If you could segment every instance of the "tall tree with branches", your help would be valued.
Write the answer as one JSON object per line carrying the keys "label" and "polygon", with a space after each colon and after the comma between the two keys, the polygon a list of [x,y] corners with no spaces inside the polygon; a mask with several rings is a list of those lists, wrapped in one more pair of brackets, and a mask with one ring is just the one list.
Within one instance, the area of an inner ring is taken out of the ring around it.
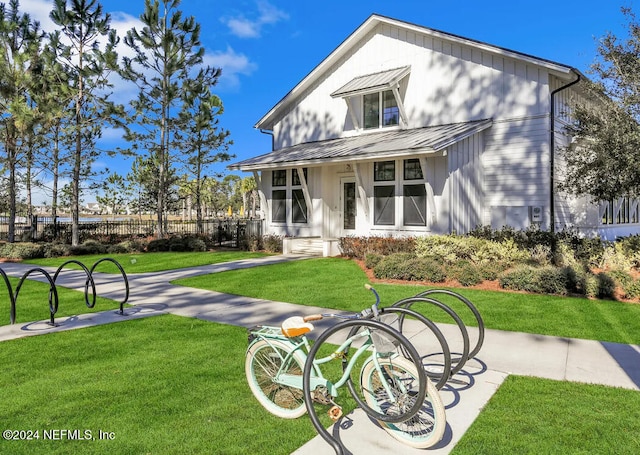
{"label": "tall tree with branches", "polygon": [[145,0],[145,9],[140,18],[143,24],[142,30],[130,29],[123,42],[135,52],[134,58],[124,57],[121,74],[123,78],[136,84],[139,90],[138,97],[130,103],[133,111],[129,122],[131,126],[125,136],[132,145],[132,151],[144,150],[148,154],[156,170],[157,184],[157,226],[156,233],[159,238],[164,237],[165,231],[163,220],[176,181],[175,174],[172,170],[176,158],[175,139],[180,109],[192,72],[202,65],[204,52],[199,39],[200,27],[192,16],[186,17],[178,9],[180,0]]}
{"label": "tall tree with branches", "polygon": [[595,79],[584,84],[585,97],[574,101],[572,115],[575,122],[566,129],[575,139],[573,145],[563,150],[563,155],[566,162],[566,172],[560,188],[570,194],[589,197],[596,201],[610,201],[622,197],[640,197],[640,25],[630,7],[621,9],[627,20],[628,37],[622,40],[610,32],[599,41],[596,60],[589,70]]}
{"label": "tall tree with branches", "polygon": [[5,153],[2,161],[8,173],[8,203],[9,207],[8,238],[9,242],[15,242],[16,201],[18,190],[18,167],[25,164],[22,160],[29,147],[29,142],[33,137],[33,130],[36,114],[31,98],[32,89],[40,71],[38,58],[42,36],[37,23],[33,23],[28,15],[19,13],[19,0],[10,0],[8,7],[5,3],[0,4],[0,135]]}
{"label": "tall tree with branches", "polygon": [[[72,74],[71,85],[73,96],[71,111],[73,122],[73,128],[65,132],[66,138],[73,141],[73,157],[71,177],[72,201],[71,205],[72,225],[72,244],[76,246],[79,242],[79,219],[81,191],[81,181],[91,174],[91,165],[98,154],[95,142],[100,135],[104,122],[110,119],[115,110],[112,104],[108,101],[109,72],[117,66],[117,56],[115,52],[117,41],[115,30],[110,29],[110,15],[103,12],[102,5],[95,0],[55,0],[54,8],[49,16],[60,29],[68,44],[59,41],[59,57],[66,70]],[[107,37],[104,47],[100,49],[100,39]]]}
{"label": "tall tree with branches", "polygon": [[230,131],[219,129],[219,117],[223,112],[223,106],[219,97],[211,93],[210,89],[216,82],[221,70],[208,67],[199,71],[195,79],[188,81],[187,89],[184,93],[182,108],[178,118],[180,129],[175,133],[176,144],[184,153],[186,157],[185,167],[193,179],[188,187],[196,207],[196,223],[198,232],[203,233],[203,225],[202,202],[207,169],[213,163],[229,160],[231,157],[227,150],[232,142],[228,139]]}

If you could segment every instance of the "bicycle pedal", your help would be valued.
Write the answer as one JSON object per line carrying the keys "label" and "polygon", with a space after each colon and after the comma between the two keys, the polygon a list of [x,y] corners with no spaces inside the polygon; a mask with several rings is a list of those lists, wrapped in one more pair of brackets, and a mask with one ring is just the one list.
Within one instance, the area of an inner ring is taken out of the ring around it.
{"label": "bicycle pedal", "polygon": [[330,419],[335,422],[336,421],[341,418],[343,414],[342,412],[342,408],[338,406],[333,406],[328,410],[328,414]]}

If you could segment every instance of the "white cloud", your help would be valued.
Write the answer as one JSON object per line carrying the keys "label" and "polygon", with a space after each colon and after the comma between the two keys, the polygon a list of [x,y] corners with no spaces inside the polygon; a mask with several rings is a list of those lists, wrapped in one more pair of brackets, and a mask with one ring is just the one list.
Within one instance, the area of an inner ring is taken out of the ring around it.
{"label": "white cloud", "polygon": [[225,51],[213,51],[205,53],[204,60],[204,64],[213,67],[217,67],[222,69],[222,74],[219,80],[218,88],[223,89],[235,89],[240,85],[239,75],[249,75],[256,70],[257,65],[249,60],[247,56],[241,53],[236,53],[229,45]]}
{"label": "white cloud", "polygon": [[222,22],[228,26],[232,34],[241,38],[260,38],[263,26],[274,24],[282,20],[287,20],[289,17],[287,13],[275,7],[265,0],[257,1],[257,17],[252,19],[248,18],[243,15],[233,17],[223,18]]}

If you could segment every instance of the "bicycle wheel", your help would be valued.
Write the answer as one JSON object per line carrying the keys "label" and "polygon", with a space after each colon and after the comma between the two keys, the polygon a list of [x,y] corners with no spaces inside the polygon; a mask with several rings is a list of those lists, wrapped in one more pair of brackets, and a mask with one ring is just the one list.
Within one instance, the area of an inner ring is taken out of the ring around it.
{"label": "bicycle wheel", "polygon": [[[419,379],[415,364],[403,358],[390,359],[386,358],[377,359],[381,369],[379,371],[372,357],[363,367],[361,375],[361,385],[365,398],[371,407],[382,411],[389,408],[410,407],[415,403]],[[445,430],[446,424],[445,409],[438,391],[430,380],[426,377],[426,384],[427,394],[420,410],[411,418],[405,421],[397,423],[378,422],[394,438],[412,447],[422,449],[431,447],[441,440]],[[395,396],[390,400],[389,391]]]}
{"label": "bicycle wheel", "polygon": [[276,383],[274,379],[278,372],[294,375],[302,375],[305,360],[303,355],[297,351],[287,359],[287,355],[291,352],[291,347],[285,343],[277,340],[259,340],[250,346],[247,352],[245,364],[245,372],[250,389],[261,405],[271,413],[279,417],[292,419],[302,416],[306,411],[302,389]]}

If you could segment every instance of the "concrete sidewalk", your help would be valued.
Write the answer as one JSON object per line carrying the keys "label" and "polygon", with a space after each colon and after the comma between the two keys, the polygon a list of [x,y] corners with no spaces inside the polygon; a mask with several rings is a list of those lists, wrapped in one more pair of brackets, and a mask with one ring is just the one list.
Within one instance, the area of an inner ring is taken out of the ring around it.
{"label": "concrete sidewalk", "polygon": [[[467,362],[462,370],[440,392],[447,410],[447,430],[441,443],[427,452],[435,454],[448,454],[508,375],[513,374],[605,385],[640,390],[640,346],[491,330],[486,330],[482,348],[476,358]],[[135,306],[125,310],[128,315],[124,317],[109,311],[56,319],[57,327],[52,327],[43,322],[0,327],[0,341],[19,337],[37,335],[168,313],[239,326],[248,327],[258,324],[277,325],[289,315],[336,311],[331,310],[244,297],[171,285],[169,281],[185,277],[300,259],[304,257],[282,255],[165,272],[128,275],[131,292],[128,303]],[[385,453],[424,454],[424,450],[411,449],[391,438],[359,409],[342,418],[332,429],[334,435],[342,442],[348,453],[372,455]],[[95,278],[98,295],[120,301],[124,295],[124,283],[119,275],[96,273]],[[296,455],[334,454],[333,450],[319,435],[296,451]],[[56,281],[59,285],[83,290],[86,277],[83,272],[65,270]],[[32,265],[3,262],[0,266],[9,276],[21,277]],[[459,334],[458,326],[438,324],[447,339],[455,341]],[[429,352],[418,332],[411,339],[420,352]],[[477,339],[477,329],[469,328],[472,345]],[[318,326],[318,333],[329,325],[331,321],[322,321]],[[34,275],[29,278],[45,280],[42,276]]]}

